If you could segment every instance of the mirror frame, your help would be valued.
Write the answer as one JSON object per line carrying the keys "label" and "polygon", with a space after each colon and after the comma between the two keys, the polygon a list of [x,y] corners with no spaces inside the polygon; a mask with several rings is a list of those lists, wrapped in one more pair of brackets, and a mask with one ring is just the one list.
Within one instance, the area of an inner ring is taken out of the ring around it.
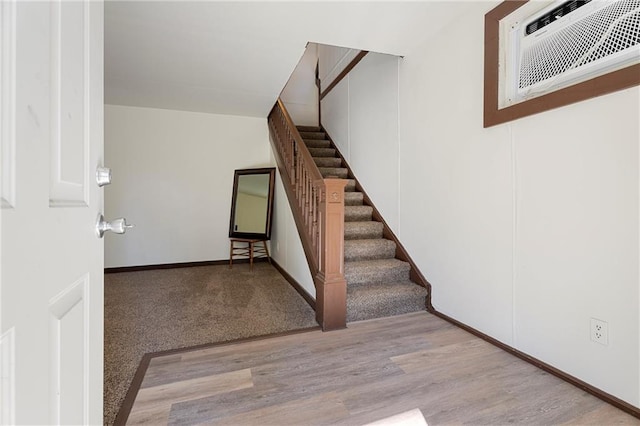
{"label": "mirror frame", "polygon": [[[233,191],[231,205],[231,212],[229,230],[229,238],[242,238],[251,239],[270,240],[271,234],[273,210],[274,198],[275,176],[275,167],[269,168],[237,169],[234,174]],[[259,233],[239,232],[234,230],[234,227],[239,176],[248,175],[256,175],[259,174],[269,174],[269,183],[266,218],[265,216],[266,225],[264,233]]]}

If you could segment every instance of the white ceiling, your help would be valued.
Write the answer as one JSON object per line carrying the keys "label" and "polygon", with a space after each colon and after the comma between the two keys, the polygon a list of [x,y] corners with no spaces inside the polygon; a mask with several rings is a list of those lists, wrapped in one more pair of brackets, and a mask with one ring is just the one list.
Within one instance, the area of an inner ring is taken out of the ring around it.
{"label": "white ceiling", "polygon": [[247,116],[266,117],[301,56],[307,43],[314,42],[404,56],[457,15],[465,6],[465,2],[451,1],[392,2],[294,2],[114,1],[107,1],[105,5],[105,103]]}

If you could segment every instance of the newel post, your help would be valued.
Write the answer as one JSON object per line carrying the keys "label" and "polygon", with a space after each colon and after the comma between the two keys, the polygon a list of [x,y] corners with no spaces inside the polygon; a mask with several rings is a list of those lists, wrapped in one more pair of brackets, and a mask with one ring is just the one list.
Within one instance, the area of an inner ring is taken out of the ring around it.
{"label": "newel post", "polygon": [[324,331],[346,328],[346,281],[344,275],[344,189],[348,180],[328,178],[324,180],[324,190],[320,202],[320,243],[318,248],[319,270],[314,278],[316,290],[316,319]]}

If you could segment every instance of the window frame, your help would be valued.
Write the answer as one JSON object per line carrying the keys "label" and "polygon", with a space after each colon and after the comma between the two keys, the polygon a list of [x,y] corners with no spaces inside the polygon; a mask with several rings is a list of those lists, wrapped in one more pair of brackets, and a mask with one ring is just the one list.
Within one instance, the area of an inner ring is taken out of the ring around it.
{"label": "window frame", "polygon": [[504,123],[538,113],[617,91],[640,85],[640,64],[636,64],[592,78],[587,80],[501,109],[498,107],[499,95],[500,21],[526,4],[530,0],[506,0],[485,14],[484,47],[484,128]]}

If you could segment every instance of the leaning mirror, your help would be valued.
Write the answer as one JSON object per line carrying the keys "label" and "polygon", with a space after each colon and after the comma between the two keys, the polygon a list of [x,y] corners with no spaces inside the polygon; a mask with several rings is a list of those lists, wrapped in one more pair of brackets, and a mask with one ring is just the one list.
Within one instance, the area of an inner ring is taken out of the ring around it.
{"label": "leaning mirror", "polygon": [[275,178],[275,168],[260,168],[258,169],[244,169],[235,171],[233,189],[229,235],[230,238],[270,239],[273,204],[273,198]]}

